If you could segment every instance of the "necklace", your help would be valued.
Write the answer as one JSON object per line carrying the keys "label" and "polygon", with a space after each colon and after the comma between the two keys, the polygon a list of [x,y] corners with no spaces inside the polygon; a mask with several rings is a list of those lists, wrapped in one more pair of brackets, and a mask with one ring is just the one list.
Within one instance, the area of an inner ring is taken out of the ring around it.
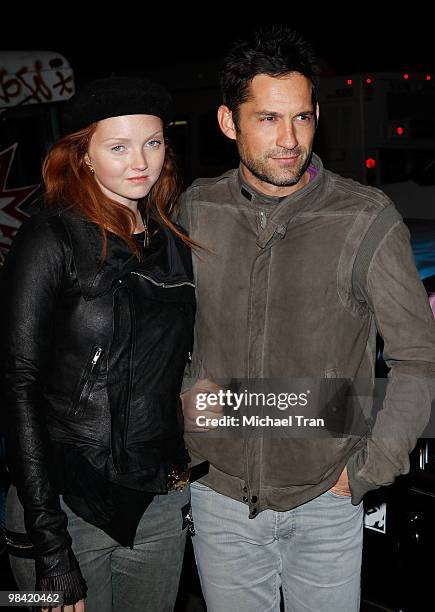
{"label": "necklace", "polygon": [[143,245],[145,249],[146,248],[148,247],[150,243],[149,232],[148,224],[147,224],[146,220],[143,219],[144,229],[144,241]]}
{"label": "necklace", "polygon": [[143,244],[144,248],[147,248],[150,244],[150,240],[148,222],[148,217],[146,217],[139,211],[140,216],[144,227],[144,239]]}

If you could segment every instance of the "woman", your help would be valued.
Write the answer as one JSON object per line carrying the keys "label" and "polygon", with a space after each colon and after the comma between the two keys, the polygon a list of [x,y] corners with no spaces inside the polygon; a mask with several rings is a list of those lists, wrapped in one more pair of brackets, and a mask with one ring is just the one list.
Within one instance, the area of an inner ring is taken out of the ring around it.
{"label": "woman", "polygon": [[142,79],[123,77],[97,80],[67,102],[66,123],[68,134],[52,146],[43,165],[46,207],[24,224],[18,233],[2,273],[1,372],[12,488],[8,494],[6,524],[11,564],[20,590],[62,591],[65,603],[53,609],[75,612],[86,610],[172,611],[176,597],[186,534],[186,517],[189,507],[187,456],[183,441],[179,394],[192,336],[194,298],[189,239],[168,218],[179,191],[171,151],[165,143],[164,130],[172,109],[169,95],[162,87]]}

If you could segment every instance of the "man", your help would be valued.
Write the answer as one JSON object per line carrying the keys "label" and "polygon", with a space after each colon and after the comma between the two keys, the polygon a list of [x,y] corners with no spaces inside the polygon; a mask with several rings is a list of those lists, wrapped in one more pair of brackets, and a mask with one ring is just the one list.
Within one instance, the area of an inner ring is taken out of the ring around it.
{"label": "man", "polygon": [[[183,396],[186,422],[198,430],[216,423],[197,419],[196,414],[212,415],[218,408],[210,395],[206,412],[195,412],[198,398],[217,391],[222,380],[311,379],[314,387],[319,379],[373,380],[376,327],[384,338],[384,354],[392,374],[382,409],[376,419],[364,418],[366,431],[352,429],[349,436],[276,437],[265,430],[221,437],[203,433],[192,434],[187,441],[193,461],[210,460],[209,476],[192,485],[192,509],[196,532],[193,543],[208,612],[278,612],[281,586],[286,610],[301,612],[354,612],[359,611],[363,500],[364,492],[393,482],[396,476],[409,470],[408,456],[428,420],[430,408],[429,381],[435,370],[435,331],[430,309],[416,270],[405,226],[383,193],[327,171],[311,149],[319,116],[314,57],[310,46],[287,27],[258,31],[253,38],[234,45],[225,62],[222,77],[223,102],[218,111],[219,126],[225,135],[236,142],[241,166],[215,179],[197,179],[183,196],[181,221],[193,239],[205,247],[194,258],[198,305],[190,386]],[[348,400],[338,393],[322,405],[318,394],[319,414],[347,417]]]}

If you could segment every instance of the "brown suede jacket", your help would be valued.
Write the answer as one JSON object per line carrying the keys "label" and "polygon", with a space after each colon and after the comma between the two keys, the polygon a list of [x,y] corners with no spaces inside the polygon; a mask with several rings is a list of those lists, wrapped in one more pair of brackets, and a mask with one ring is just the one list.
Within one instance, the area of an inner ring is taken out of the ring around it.
{"label": "brown suede jacket", "polygon": [[[244,428],[223,437],[214,432],[190,434],[186,439],[193,461],[210,460],[210,473],[201,481],[222,494],[249,504],[250,518],[267,508],[287,510],[308,501],[332,487],[347,464],[353,504],[359,503],[366,491],[393,482],[396,476],[409,471],[409,454],[428,422],[431,405],[431,385],[435,370],[435,325],[426,295],[416,269],[406,226],[399,218],[379,239],[368,267],[365,301],[356,299],[352,279],[354,261],[362,241],[375,219],[392,202],[379,190],[365,186],[325,170],[319,157],[312,155],[317,174],[304,188],[285,198],[264,196],[243,180],[240,170],[234,169],[217,178],[196,180],[182,196],[180,221],[192,238],[206,248],[193,255],[197,292],[197,309],[193,358],[184,388],[205,377],[220,381],[278,379],[288,382],[307,379],[319,390],[322,379],[374,381],[376,330],[384,340],[384,357],[391,370],[382,409],[374,416],[372,396],[361,398],[364,427],[346,429],[352,435],[306,436],[271,435],[271,428]],[[345,413],[350,401],[320,402],[318,394],[312,394],[319,401],[318,414]],[[293,414],[303,415],[300,407]]]}

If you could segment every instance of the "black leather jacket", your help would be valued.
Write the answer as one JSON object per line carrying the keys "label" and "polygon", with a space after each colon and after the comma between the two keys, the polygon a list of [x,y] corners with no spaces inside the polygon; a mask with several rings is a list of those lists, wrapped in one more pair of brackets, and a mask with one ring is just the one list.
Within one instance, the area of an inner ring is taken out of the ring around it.
{"label": "black leather jacket", "polygon": [[101,264],[101,238],[97,226],[66,211],[54,213],[38,213],[21,227],[6,262],[1,279],[1,331],[0,376],[2,388],[2,418],[6,417],[8,464],[25,512],[26,529],[33,545],[36,563],[37,589],[64,590],[67,602],[84,596],[86,588],[70,546],[66,517],[59,505],[59,492],[73,508],[76,500],[84,518],[104,529],[124,545],[132,542],[139,518],[146,506],[137,507],[132,525],[114,525],[114,510],[107,502],[110,486],[113,500],[118,492],[150,500],[150,493],[166,492],[166,474],[169,463],[186,463],[187,453],[183,444],[179,391],[191,344],[194,307],[194,294],[190,250],[178,237],[155,221],[151,221],[152,241],[141,262],[132,254],[125,243],[113,234],[108,235],[107,259]]}

